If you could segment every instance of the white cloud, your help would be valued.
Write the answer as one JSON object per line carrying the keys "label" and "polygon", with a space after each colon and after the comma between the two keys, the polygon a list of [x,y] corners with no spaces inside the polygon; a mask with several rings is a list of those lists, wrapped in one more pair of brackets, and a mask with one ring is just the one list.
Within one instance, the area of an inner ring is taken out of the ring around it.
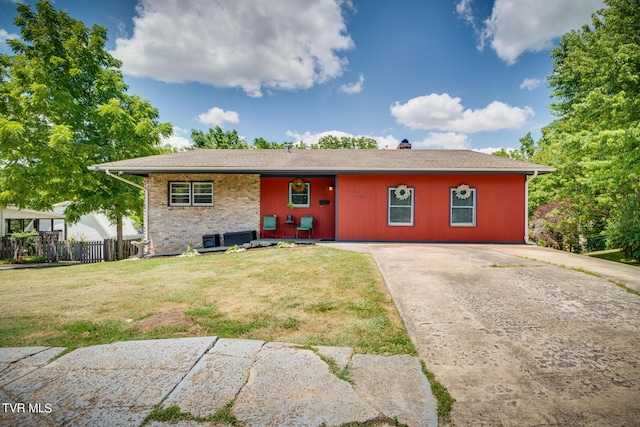
{"label": "white cloud", "polygon": [[233,111],[225,111],[218,107],[213,107],[205,113],[203,113],[198,116],[198,120],[202,123],[211,126],[221,126],[225,123],[239,123],[239,116],[237,112]]}
{"label": "white cloud", "polygon": [[401,141],[400,139],[396,138],[392,135],[389,135],[385,136],[376,136],[370,137],[376,140],[378,144],[378,147],[382,149],[394,149],[398,146]]}
{"label": "white cloud", "polygon": [[162,143],[178,149],[183,149],[192,145],[192,141],[184,135],[189,135],[187,131],[180,128],[178,126],[174,126],[172,135],[166,138],[163,138]]}
{"label": "white cloud", "polygon": [[520,89],[525,89],[531,91],[535,89],[541,85],[543,80],[536,78],[531,79],[526,77],[520,85]]}
{"label": "white cloud", "polygon": [[474,16],[471,8],[471,4],[473,0],[460,0],[456,7],[456,12],[458,15],[475,29],[476,29],[476,25]]}
{"label": "white cloud", "polygon": [[9,33],[4,29],[0,29],[0,45],[2,45],[6,43],[8,39],[18,39],[20,35],[13,33]]}
{"label": "white cloud", "polygon": [[412,141],[412,148],[428,148],[432,149],[436,148],[441,149],[468,149],[470,146],[470,142],[467,135],[453,132],[433,132],[428,134],[425,138],[419,141]]}
{"label": "white cloud", "polygon": [[352,7],[349,0],[280,0],[272,3],[256,0],[207,2],[199,0],[139,0],[132,38],[118,38],[112,54],[123,61],[123,71],[131,75],[148,77],[167,82],[199,82],[219,87],[241,87],[249,96],[260,97],[264,88],[287,89],[306,89],[340,75],[348,61],[338,53],[353,48],[354,44],[347,31],[341,7]]}
{"label": "white cloud", "polygon": [[527,118],[535,114],[530,107],[514,107],[499,101],[494,101],[484,108],[475,110],[469,109],[465,110],[461,103],[461,98],[452,98],[448,93],[438,94],[432,94],[411,99],[407,103],[403,104],[396,102],[390,107],[391,115],[395,117],[397,122],[413,129],[422,129],[468,133],[484,131],[493,131],[503,129],[516,129],[525,124]]}
{"label": "white cloud", "polygon": [[352,94],[359,93],[362,91],[362,86],[364,82],[364,75],[360,74],[357,82],[352,83],[342,84],[339,89],[343,92],[348,94]]}
{"label": "white cloud", "polygon": [[523,52],[539,52],[550,48],[553,44],[554,40],[572,29],[579,29],[582,25],[591,24],[591,14],[604,7],[602,0],[495,0],[491,16],[479,25],[471,7],[472,0],[461,0],[457,5],[456,9],[460,18],[471,24],[479,37],[478,47],[482,50],[487,42],[496,52],[501,59],[509,64],[514,64]]}
{"label": "white cloud", "polygon": [[475,151],[480,152],[486,154],[492,154],[496,152],[500,151],[504,148],[507,152],[516,151],[518,151],[514,149],[509,147],[484,147],[486,148],[476,149],[472,149],[472,151]]}

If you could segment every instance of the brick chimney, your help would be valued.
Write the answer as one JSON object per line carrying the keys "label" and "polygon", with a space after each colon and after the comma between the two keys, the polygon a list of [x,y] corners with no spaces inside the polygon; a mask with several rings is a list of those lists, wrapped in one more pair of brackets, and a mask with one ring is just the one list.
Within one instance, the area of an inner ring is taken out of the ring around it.
{"label": "brick chimney", "polygon": [[411,149],[411,144],[407,139],[403,139],[399,145],[398,144],[397,149]]}

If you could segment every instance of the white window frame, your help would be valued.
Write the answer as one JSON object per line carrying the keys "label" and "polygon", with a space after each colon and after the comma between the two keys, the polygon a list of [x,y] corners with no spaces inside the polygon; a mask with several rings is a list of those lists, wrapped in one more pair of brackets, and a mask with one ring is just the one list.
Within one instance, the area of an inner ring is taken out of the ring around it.
{"label": "white window frame", "polygon": [[[209,207],[214,205],[214,183],[205,181],[186,182],[184,181],[171,181],[169,184],[169,198],[168,205],[175,207],[187,207],[191,206],[200,207]],[[173,199],[174,195],[179,196],[184,196],[186,193],[174,193],[174,186],[184,188],[188,185],[188,202],[174,202]],[[211,195],[211,202],[201,203],[195,202],[195,195]],[[195,192],[195,184],[205,184],[210,185],[210,192]]]}
{"label": "white window frame", "polygon": [[[213,182],[192,182],[191,192],[192,206],[213,206],[214,191],[213,187]],[[196,202],[196,195],[201,196],[210,196],[211,202],[201,203]],[[203,185],[211,187],[209,192],[196,192],[196,185]]]}
{"label": "white window frame", "polygon": [[[476,188],[470,188],[471,193],[470,197],[471,197],[474,203],[470,206],[454,206],[454,200],[458,200],[458,199],[455,193],[456,191],[456,187],[452,187],[450,190],[450,227],[476,227],[477,223],[476,219],[477,217],[477,195]],[[453,222],[453,216],[454,209],[471,209],[472,213],[472,222]]]}
{"label": "white window frame", "polygon": [[[388,226],[414,226],[414,222],[415,214],[414,216],[415,206],[415,194],[414,187],[407,187],[410,193],[410,197],[411,205],[392,205],[392,201],[397,199],[395,196],[395,191],[397,187],[388,187],[388,203],[387,210]],[[406,208],[410,209],[410,222],[392,222],[391,217],[391,208]]]}
{"label": "white window frame", "polygon": [[[169,182],[169,206],[191,206],[191,184],[188,182]],[[176,187],[181,186],[179,187],[183,188],[187,185],[189,190],[188,193],[188,202],[184,203],[185,202],[174,202],[173,199],[174,195],[183,197],[186,193],[174,193],[174,186]]]}
{"label": "white window frame", "polygon": [[297,193],[293,191],[293,183],[289,182],[289,203],[293,203],[294,204],[294,208],[306,208],[310,207],[311,199],[310,188],[310,184],[311,183],[307,182],[304,183],[306,191],[307,197],[307,203],[305,204],[297,204],[293,202],[293,198],[292,195],[294,194],[301,195],[305,193],[301,192]]}

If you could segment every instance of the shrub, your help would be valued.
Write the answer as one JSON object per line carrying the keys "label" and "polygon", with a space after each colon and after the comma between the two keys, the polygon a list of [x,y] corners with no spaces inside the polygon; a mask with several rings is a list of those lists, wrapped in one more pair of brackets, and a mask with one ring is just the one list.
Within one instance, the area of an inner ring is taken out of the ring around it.
{"label": "shrub", "polygon": [[607,230],[608,237],[607,242],[608,246],[612,248],[620,248],[625,257],[633,259],[640,262],[640,193],[625,199],[618,211],[614,212],[608,223]]}
{"label": "shrub", "polygon": [[568,249],[578,246],[580,234],[580,228],[577,216],[572,207],[570,201],[555,201],[539,206],[533,213],[530,223],[530,233],[534,241],[542,246],[550,247],[561,250]]}

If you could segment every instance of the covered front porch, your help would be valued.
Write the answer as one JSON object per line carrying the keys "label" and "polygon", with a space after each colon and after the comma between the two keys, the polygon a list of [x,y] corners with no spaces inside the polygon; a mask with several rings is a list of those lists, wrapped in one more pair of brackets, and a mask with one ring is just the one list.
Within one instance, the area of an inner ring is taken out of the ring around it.
{"label": "covered front porch", "polygon": [[[261,237],[284,241],[299,238],[303,236],[312,239],[334,240],[336,236],[336,205],[335,201],[336,185],[336,176],[276,176],[262,175],[260,179],[260,212],[261,216],[260,231]],[[313,217],[313,229],[310,233],[306,230],[298,232],[302,217]],[[265,229],[264,225],[265,217],[275,217],[276,230]]]}

